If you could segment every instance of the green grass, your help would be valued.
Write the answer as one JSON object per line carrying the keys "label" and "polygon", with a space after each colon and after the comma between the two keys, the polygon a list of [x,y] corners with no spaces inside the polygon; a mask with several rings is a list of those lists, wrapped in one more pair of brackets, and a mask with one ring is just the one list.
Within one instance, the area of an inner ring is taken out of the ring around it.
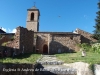
{"label": "green grass", "polygon": [[[85,57],[81,57],[81,52],[76,52],[78,53],[66,53],[60,54],[56,54],[57,58],[65,62],[66,63],[80,62],[85,62],[91,64],[93,64],[96,63],[94,64],[99,63],[100,65],[100,54],[95,53],[91,52],[86,52],[86,56]],[[37,59],[39,59],[40,56],[41,58],[41,54],[23,54],[25,55],[21,55],[14,58],[9,57],[5,58],[0,58],[0,62],[5,63],[35,63]]]}
{"label": "green grass", "polygon": [[91,64],[95,63],[99,63],[100,65],[100,54],[95,53],[91,52],[86,52],[87,55],[85,57],[81,57],[81,52],[76,52],[78,53],[66,53],[60,54],[56,54],[57,58],[65,62],[66,63],[80,62],[85,62]]}
{"label": "green grass", "polygon": [[2,63],[32,63],[32,64],[36,62],[37,58],[38,60],[41,55],[39,54],[25,54],[23,55],[17,56],[13,58],[12,57],[0,58],[0,61],[2,61]]}

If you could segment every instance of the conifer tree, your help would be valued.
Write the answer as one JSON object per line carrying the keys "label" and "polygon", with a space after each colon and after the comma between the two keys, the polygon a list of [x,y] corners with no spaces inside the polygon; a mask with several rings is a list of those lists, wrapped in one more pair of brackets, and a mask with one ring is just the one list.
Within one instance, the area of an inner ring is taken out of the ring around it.
{"label": "conifer tree", "polygon": [[100,41],[100,1],[96,4],[98,4],[98,10],[99,8],[98,12],[96,12],[97,15],[95,21],[96,23],[94,27],[95,28],[93,36],[94,39],[98,40],[99,43]]}

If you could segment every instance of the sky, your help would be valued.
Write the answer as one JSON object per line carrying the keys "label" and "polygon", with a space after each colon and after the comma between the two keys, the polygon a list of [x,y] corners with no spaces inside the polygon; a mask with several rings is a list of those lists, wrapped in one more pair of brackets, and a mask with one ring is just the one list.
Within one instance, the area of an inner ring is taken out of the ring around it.
{"label": "sky", "polygon": [[84,30],[88,32],[93,33],[94,27],[93,27],[95,24],[95,20],[97,15],[96,12],[98,11],[98,7],[97,2],[98,4],[99,0],[0,0],[0,27],[7,32],[12,33],[10,32],[14,32],[16,31],[15,28],[19,26],[25,27],[26,28],[27,9],[28,9],[34,6],[34,2],[36,3],[35,5],[40,11],[40,22],[39,31],[43,31],[60,32],[71,32],[75,30],[77,28]]}

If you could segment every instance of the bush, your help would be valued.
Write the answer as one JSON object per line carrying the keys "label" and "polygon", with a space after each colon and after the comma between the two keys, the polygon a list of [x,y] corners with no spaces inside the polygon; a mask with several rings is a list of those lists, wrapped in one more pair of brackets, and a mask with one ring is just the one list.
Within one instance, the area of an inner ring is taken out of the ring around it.
{"label": "bush", "polygon": [[14,36],[12,36],[11,39],[12,42],[14,40]]}
{"label": "bush", "polygon": [[0,38],[1,40],[2,36],[0,33]]}
{"label": "bush", "polygon": [[93,52],[100,53],[100,43],[94,43],[96,44],[92,44],[92,50]]}
{"label": "bush", "polygon": [[78,45],[81,49],[81,50],[90,51],[91,49],[91,45],[90,45],[87,43],[83,43]]}
{"label": "bush", "polygon": [[2,46],[6,46],[7,44],[7,42],[2,43]]}

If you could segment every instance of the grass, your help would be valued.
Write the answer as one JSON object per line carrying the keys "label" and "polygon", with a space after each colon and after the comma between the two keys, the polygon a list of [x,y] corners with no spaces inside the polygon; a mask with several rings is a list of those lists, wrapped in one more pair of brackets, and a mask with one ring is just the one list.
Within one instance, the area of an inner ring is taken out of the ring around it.
{"label": "grass", "polygon": [[17,56],[13,58],[12,57],[0,58],[0,63],[2,60],[2,63],[32,63],[32,64],[36,62],[37,58],[38,60],[41,55],[39,54],[25,54],[23,55]]}
{"label": "grass", "polygon": [[85,62],[91,64],[95,64],[93,63],[97,64],[96,63],[100,64],[100,54],[95,53],[91,52],[86,52],[87,55],[85,57],[81,57],[81,52],[76,52],[78,53],[66,53],[60,54],[56,54],[57,58],[65,62],[66,63],[80,62]]}
{"label": "grass", "polygon": [[[81,57],[81,52],[76,52],[78,53],[68,53],[56,54],[57,58],[65,62],[66,63],[80,62],[85,62],[91,64],[96,64],[96,63],[100,64],[100,54],[95,53],[91,52],[86,52],[86,56],[85,57]],[[41,54],[23,54],[25,55],[21,55],[14,58],[10,57],[4,58],[0,58],[0,62],[5,63],[35,63],[37,59],[39,59],[40,56],[41,58]]]}

